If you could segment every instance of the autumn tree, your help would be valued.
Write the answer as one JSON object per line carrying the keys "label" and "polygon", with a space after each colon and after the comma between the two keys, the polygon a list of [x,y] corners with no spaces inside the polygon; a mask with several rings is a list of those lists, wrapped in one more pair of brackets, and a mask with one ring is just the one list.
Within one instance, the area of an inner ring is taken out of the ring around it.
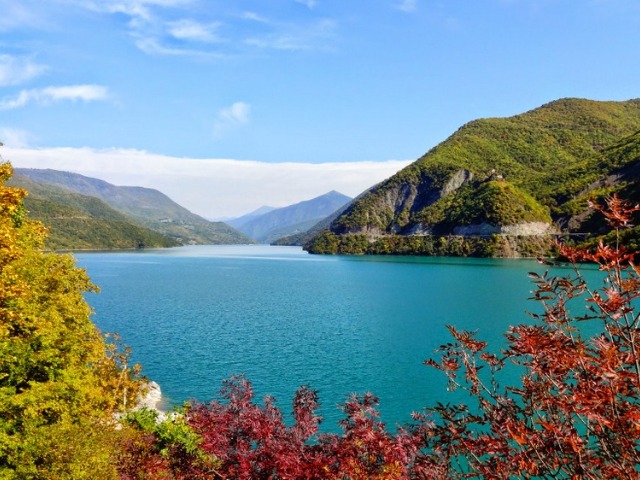
{"label": "autumn tree", "polygon": [[138,388],[134,370],[126,365],[126,356],[112,343],[108,343],[90,320],[91,310],[83,297],[84,293],[96,290],[83,269],[77,268],[72,256],[43,252],[46,230],[41,224],[28,220],[23,204],[24,190],[5,186],[12,173],[10,163],[0,163],[0,479],[50,479],[117,478],[113,460],[117,442],[114,415],[134,399]]}

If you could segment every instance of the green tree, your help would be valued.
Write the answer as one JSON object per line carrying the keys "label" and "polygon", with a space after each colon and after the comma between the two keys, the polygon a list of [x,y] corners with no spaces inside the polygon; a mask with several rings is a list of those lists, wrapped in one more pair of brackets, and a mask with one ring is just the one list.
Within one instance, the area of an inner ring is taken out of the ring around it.
{"label": "green tree", "polygon": [[139,384],[136,369],[127,368],[126,357],[115,345],[107,343],[90,319],[91,310],[83,297],[84,293],[97,290],[83,270],[76,267],[72,256],[42,252],[46,231],[41,224],[27,219],[23,201],[26,191],[6,186],[13,172],[10,163],[1,163],[0,168],[0,478],[55,479],[115,478],[116,473],[112,464],[118,436],[113,417],[135,398]]}

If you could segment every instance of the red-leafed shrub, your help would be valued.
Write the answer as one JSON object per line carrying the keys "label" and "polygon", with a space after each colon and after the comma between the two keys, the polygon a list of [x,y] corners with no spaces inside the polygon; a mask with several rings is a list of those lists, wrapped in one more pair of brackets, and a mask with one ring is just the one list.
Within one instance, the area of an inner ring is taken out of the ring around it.
{"label": "red-leafed shrub", "polygon": [[342,407],[347,417],[341,423],[344,433],[340,435],[330,434],[316,435],[320,418],[315,414],[318,404],[316,392],[305,387],[298,389],[293,402],[293,416],[295,423],[291,426],[286,426],[281,412],[268,396],[262,406],[254,404],[251,385],[244,377],[235,377],[225,382],[221,392],[224,402],[217,401],[193,406],[187,413],[187,422],[202,438],[200,449],[219,460],[220,465],[217,470],[223,478],[246,479],[398,479],[408,478],[411,466],[418,453],[418,437],[405,431],[393,435],[387,432],[383,424],[377,421],[377,399],[371,394],[350,397]]}
{"label": "red-leafed shrub", "polygon": [[200,448],[207,453],[216,457],[221,463],[219,471],[226,477],[241,479],[278,478],[309,478],[309,468],[313,466],[313,454],[307,455],[305,442],[316,433],[319,419],[315,414],[317,407],[317,396],[315,392],[303,387],[297,392],[294,401],[294,416],[296,423],[290,427],[286,426],[281,412],[274,404],[273,399],[266,397],[263,406],[252,403],[253,391],[250,383],[244,377],[234,377],[224,382],[221,394],[226,403],[217,401],[206,404],[198,404],[189,409],[186,422],[202,437]]}

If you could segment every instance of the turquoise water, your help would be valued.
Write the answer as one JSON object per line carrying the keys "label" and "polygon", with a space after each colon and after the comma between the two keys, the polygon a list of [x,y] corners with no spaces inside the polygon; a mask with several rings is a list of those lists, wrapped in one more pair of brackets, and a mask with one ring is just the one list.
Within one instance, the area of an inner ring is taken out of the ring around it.
{"label": "turquoise water", "polygon": [[267,394],[273,395],[284,412],[289,414],[294,393],[300,385],[308,385],[319,391],[325,430],[338,431],[337,420],[343,417],[337,406],[352,392],[372,392],[380,398],[381,419],[391,427],[409,421],[411,412],[440,401],[458,401],[446,391],[444,375],[422,363],[442,344],[450,340],[445,324],[480,331],[480,338],[500,345],[508,325],[530,321],[525,313],[538,307],[528,299],[532,286],[526,274],[532,270],[542,273],[545,269],[535,261],[437,258],[312,256],[295,247],[241,246],[201,246],[122,253],[77,253],[78,264],[85,268],[102,293],[87,296],[95,312],[94,321],[104,332],[117,332],[133,350],[133,361],[143,364],[143,373],[160,384],[168,407],[191,399],[204,400],[215,398],[223,380],[234,374],[245,374],[254,386],[258,399]]}

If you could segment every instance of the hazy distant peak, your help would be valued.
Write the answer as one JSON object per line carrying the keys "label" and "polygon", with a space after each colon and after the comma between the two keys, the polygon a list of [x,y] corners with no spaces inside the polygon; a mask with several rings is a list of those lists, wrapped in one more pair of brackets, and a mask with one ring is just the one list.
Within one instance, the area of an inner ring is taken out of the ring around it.
{"label": "hazy distant peak", "polygon": [[278,238],[305,231],[352,200],[351,198],[333,190],[327,193],[311,199],[302,201],[292,205],[272,210],[261,215],[251,217],[245,216],[228,223],[258,242],[268,243]]}

